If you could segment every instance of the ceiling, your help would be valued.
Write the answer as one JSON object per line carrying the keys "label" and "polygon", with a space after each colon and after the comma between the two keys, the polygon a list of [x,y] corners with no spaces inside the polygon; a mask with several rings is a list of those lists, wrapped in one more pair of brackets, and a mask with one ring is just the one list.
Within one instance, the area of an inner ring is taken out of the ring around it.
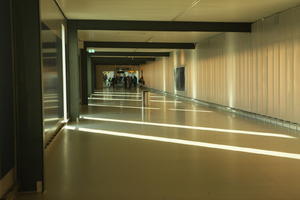
{"label": "ceiling", "polygon": [[253,22],[259,19],[295,6],[300,4],[300,0],[57,0],[68,19],[80,19],[113,20],[146,20],[169,21],[199,21],[242,22]]}
{"label": "ceiling", "polygon": [[[62,9],[68,19],[114,20],[135,20],[168,21],[195,21],[228,22],[254,22],[262,18],[298,5],[300,5],[300,0],[56,0]],[[83,41],[120,42],[158,42],[195,43],[221,33],[201,32],[174,32],[152,31],[111,31],[81,30],[79,33],[79,42],[81,49],[83,46]],[[96,51],[111,51],[134,52],[149,52],[160,51],[165,52],[174,50],[158,49],[119,49],[95,48]]]}

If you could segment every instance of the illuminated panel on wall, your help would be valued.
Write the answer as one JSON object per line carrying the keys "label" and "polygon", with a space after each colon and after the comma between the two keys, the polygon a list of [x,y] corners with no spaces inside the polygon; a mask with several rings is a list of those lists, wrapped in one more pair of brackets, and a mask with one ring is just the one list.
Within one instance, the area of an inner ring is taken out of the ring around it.
{"label": "illuminated panel on wall", "polygon": [[62,57],[62,61],[63,79],[63,111],[64,121],[66,122],[68,117],[67,114],[67,81],[66,75],[67,77],[66,68],[66,59],[65,38],[65,28],[63,24],[62,25]]}

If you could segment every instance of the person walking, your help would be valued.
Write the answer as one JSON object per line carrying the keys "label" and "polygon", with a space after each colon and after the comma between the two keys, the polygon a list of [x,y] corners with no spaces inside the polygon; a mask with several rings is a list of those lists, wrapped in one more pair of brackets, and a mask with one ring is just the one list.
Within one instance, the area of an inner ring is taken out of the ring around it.
{"label": "person walking", "polygon": [[128,86],[128,77],[126,75],[124,78],[124,86],[126,90]]}
{"label": "person walking", "polygon": [[141,78],[139,80],[139,84],[142,86],[146,85],[145,84],[145,82],[143,76],[141,76]]}
{"label": "person walking", "polygon": [[115,76],[113,77],[111,82],[113,83],[111,84],[114,89],[115,87],[116,81],[116,77]]}
{"label": "person walking", "polygon": [[137,87],[137,81],[138,81],[136,76],[134,75],[133,79],[133,83],[135,88]]}
{"label": "person walking", "polygon": [[133,80],[131,76],[128,78],[128,80],[129,84],[128,82],[129,86],[129,89],[131,89]]}

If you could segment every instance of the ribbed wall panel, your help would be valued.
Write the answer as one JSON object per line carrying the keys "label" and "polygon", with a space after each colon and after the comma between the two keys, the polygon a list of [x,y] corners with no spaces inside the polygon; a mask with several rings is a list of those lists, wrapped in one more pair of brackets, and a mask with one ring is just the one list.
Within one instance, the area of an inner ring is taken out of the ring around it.
{"label": "ribbed wall panel", "polygon": [[253,29],[252,33],[225,33],[198,43],[196,50],[175,50],[169,58],[164,58],[167,64],[163,65],[163,59],[157,61],[143,66],[145,80],[147,86],[158,89],[174,93],[174,68],[182,65],[186,66],[186,87],[185,96],[223,105],[288,121],[300,123],[300,10],[300,6],[257,22],[253,24]]}

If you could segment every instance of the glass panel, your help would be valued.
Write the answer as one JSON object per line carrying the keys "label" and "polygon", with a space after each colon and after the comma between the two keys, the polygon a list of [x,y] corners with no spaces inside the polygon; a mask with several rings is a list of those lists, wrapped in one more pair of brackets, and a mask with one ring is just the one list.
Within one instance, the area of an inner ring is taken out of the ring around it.
{"label": "glass panel", "polygon": [[63,70],[62,47],[62,27],[65,23],[65,19],[56,5],[53,0],[41,0],[41,14],[42,28],[41,32],[42,54],[42,68],[43,90],[44,116],[44,123],[45,143],[49,140],[64,118],[63,88]]}

